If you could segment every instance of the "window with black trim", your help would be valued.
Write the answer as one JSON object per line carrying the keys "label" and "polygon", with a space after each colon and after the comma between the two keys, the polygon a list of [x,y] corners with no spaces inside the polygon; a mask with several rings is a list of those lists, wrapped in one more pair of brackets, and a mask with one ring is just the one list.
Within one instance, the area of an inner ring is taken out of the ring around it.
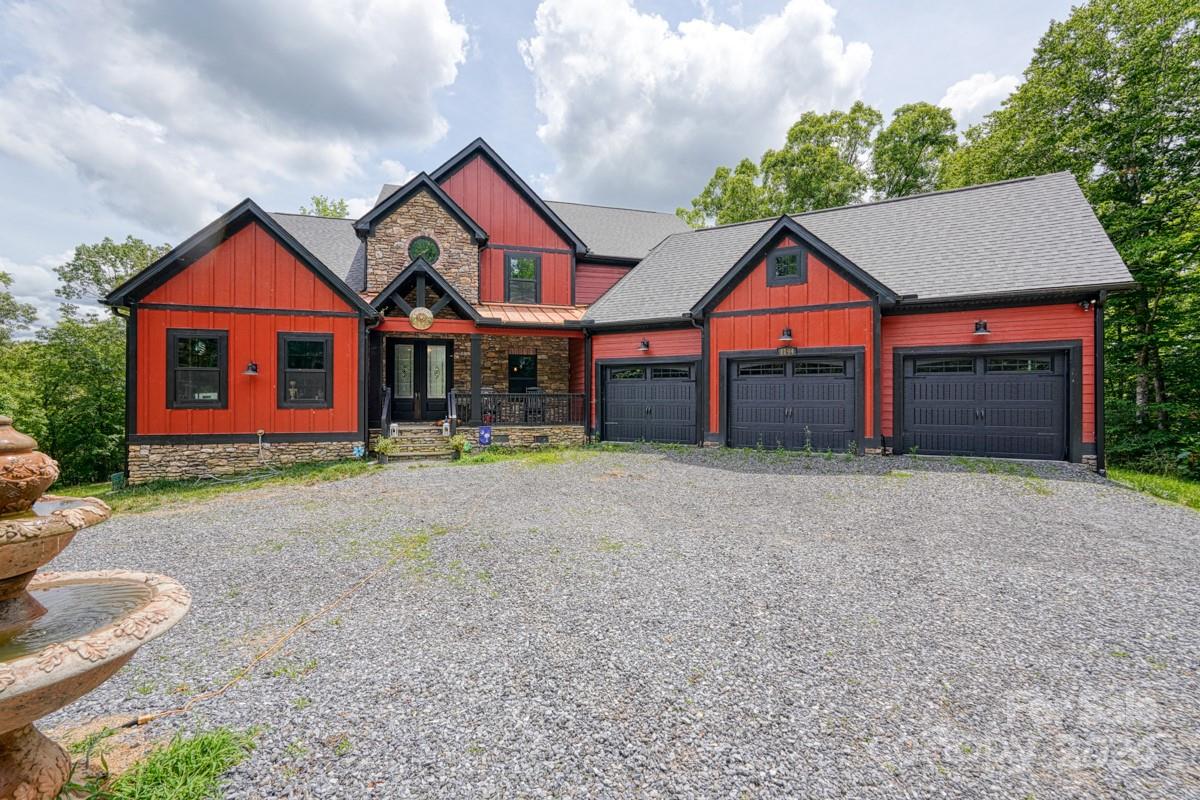
{"label": "window with black trim", "polygon": [[646,376],[645,368],[640,366],[631,366],[633,367],[614,368],[610,369],[608,377],[612,380],[643,380]]}
{"label": "window with black trim", "polygon": [[782,376],[785,374],[785,363],[781,361],[775,361],[771,362],[760,362],[740,363],[738,366],[738,377],[745,377]]}
{"label": "window with black trim", "polygon": [[998,357],[988,358],[986,362],[986,371],[990,373],[1029,373],[1050,372],[1052,368],[1052,360],[1050,356],[1036,356],[1034,357]]}
{"label": "window with black trim", "polygon": [[279,333],[278,377],[279,389],[278,406],[284,408],[332,408],[332,334],[316,333]]}
{"label": "window with black trim", "polygon": [[793,363],[793,375],[845,375],[845,361],[798,361]]}
{"label": "window with black trim", "polygon": [[915,359],[914,364],[914,374],[920,375],[925,374],[952,374],[973,373],[975,369],[974,358],[970,357],[962,358],[935,358]]}
{"label": "window with black trim", "polygon": [[531,388],[536,388],[538,384],[537,371],[537,355],[511,354],[508,357],[508,392],[513,393],[525,393]]}
{"label": "window with black trim", "polygon": [[787,247],[776,249],[768,254],[767,261],[767,285],[798,284],[805,283],[807,279],[808,251],[802,247]]}
{"label": "window with black trim", "polygon": [[535,304],[541,302],[540,282],[541,266],[541,255],[532,253],[506,252],[504,256],[505,264],[505,302]]}
{"label": "window with black trim", "polygon": [[691,378],[691,367],[682,365],[669,365],[667,366],[655,366],[650,368],[650,380],[686,380]]}
{"label": "window with black trim", "polygon": [[184,409],[227,408],[228,362],[227,344],[229,332],[222,330],[193,330],[169,329],[167,349],[167,407]]}

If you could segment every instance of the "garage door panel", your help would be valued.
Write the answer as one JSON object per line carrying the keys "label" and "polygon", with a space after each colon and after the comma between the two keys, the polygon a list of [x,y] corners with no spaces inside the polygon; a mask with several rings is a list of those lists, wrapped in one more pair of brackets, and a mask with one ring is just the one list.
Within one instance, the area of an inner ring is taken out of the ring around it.
{"label": "garage door panel", "polygon": [[733,363],[730,372],[727,415],[729,427],[729,443],[736,447],[782,448],[796,450],[806,448],[844,450],[851,441],[857,443],[858,391],[852,357],[815,360],[802,358]]}
{"label": "garage door panel", "polygon": [[[1019,354],[996,356],[925,356],[904,359],[903,410],[900,449],[907,451],[915,446],[921,453],[944,455],[960,454],[999,457],[1060,459],[1066,456],[1066,354],[1037,355]],[[939,369],[953,370],[954,374],[936,374]]]}
{"label": "garage door panel", "polygon": [[607,367],[604,373],[604,400],[602,406],[602,437],[610,441],[650,441],[670,443],[696,443],[696,387],[691,364],[655,365],[648,369],[641,367]]}

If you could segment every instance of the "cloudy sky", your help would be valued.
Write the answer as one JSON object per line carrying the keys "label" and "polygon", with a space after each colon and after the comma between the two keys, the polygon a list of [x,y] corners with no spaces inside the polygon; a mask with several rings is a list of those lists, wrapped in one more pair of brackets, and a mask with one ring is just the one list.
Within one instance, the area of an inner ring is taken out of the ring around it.
{"label": "cloudy sky", "polygon": [[885,111],[918,99],[948,105],[963,125],[979,120],[1015,87],[1042,31],[1069,11],[1069,0],[913,0],[504,0],[200,0],[192,2],[133,0],[0,0],[0,269],[14,275],[14,294],[38,305],[45,323],[54,320],[54,268],[79,243],[132,234],[154,242],[177,242],[246,196],[275,211],[296,211],[314,193],[345,197],[359,214],[383,184],[434,167],[476,136],[483,136],[547,198],[670,210],[694,197],[716,166],[774,147],[799,112],[843,107],[860,98]]}

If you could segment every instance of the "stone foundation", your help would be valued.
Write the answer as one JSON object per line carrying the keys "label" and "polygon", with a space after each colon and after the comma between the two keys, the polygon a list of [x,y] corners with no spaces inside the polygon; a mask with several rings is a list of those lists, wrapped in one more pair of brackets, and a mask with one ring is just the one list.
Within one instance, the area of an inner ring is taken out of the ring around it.
{"label": "stone foundation", "polygon": [[334,441],[330,442],[263,442],[261,452],[257,442],[170,444],[133,444],[128,447],[127,483],[136,484],[160,479],[173,480],[190,479],[252,471],[267,466],[284,466],[298,463],[347,459],[352,457],[356,441]]}
{"label": "stone foundation", "polygon": [[[520,448],[580,446],[587,444],[584,425],[546,425],[542,426],[492,426],[492,442],[493,446]],[[474,447],[478,447],[478,428],[459,425],[458,432],[466,437]]]}

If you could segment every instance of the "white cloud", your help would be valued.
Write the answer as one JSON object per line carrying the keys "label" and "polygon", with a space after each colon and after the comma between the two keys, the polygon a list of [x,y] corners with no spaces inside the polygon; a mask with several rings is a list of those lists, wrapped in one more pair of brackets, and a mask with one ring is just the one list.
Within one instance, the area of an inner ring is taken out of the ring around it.
{"label": "white cloud", "polygon": [[744,28],[697,18],[672,27],[663,17],[638,11],[629,0],[543,0],[536,13],[534,36],[519,43],[522,55],[535,80],[537,108],[545,118],[537,133],[558,159],[558,170],[544,179],[548,194],[566,199],[674,207],[696,194],[717,165],[759,155],[770,146],[779,146],[788,127],[804,111],[844,107],[859,97],[872,58],[866,43],[845,43],[834,31],[835,11],[823,0],[792,0],[780,11]]}
{"label": "white cloud", "polygon": [[373,151],[384,146],[425,146],[445,135],[447,124],[435,105],[437,91],[453,83],[466,54],[467,28],[452,18],[443,0],[341,0],[268,0],[260,3],[220,0],[208,3],[143,3],[132,0],[18,3],[0,9],[0,47],[7,43],[9,69],[0,71],[0,151],[58,172],[71,172],[110,207],[127,218],[172,235],[185,235],[240,199],[285,182],[310,182],[316,187],[358,175]]}
{"label": "white cloud", "polygon": [[[34,329],[54,325],[59,319],[59,306],[63,301],[54,294],[59,282],[54,268],[69,261],[74,253],[69,250],[58,255],[43,257],[32,263],[19,263],[0,255],[0,272],[8,273],[12,278],[12,284],[7,288],[19,302],[32,304],[39,314]],[[82,309],[100,311],[100,307],[90,303],[77,305]],[[18,332],[19,337],[32,336],[34,331]]]}
{"label": "white cloud", "polygon": [[942,107],[949,108],[960,128],[981,122],[984,116],[997,108],[1020,83],[1018,76],[1006,75],[998,77],[990,72],[974,74],[968,78],[955,83],[948,88],[938,105]]}

